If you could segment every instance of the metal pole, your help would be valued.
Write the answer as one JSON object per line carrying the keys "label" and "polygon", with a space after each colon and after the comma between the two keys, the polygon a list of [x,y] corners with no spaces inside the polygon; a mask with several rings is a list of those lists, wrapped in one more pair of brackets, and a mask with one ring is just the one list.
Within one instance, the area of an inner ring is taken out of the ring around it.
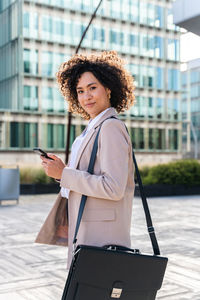
{"label": "metal pole", "polygon": [[[71,127],[72,113],[70,112],[68,112],[68,121],[67,136],[67,140],[65,154],[65,162],[67,165],[69,156],[70,138],[70,131]],[[92,22],[96,15],[97,11],[99,8],[103,0],[100,0],[99,3],[96,8],[92,15],[87,27],[86,27],[85,31],[84,31],[78,46],[77,47],[75,53],[77,54],[81,46],[83,40]]]}

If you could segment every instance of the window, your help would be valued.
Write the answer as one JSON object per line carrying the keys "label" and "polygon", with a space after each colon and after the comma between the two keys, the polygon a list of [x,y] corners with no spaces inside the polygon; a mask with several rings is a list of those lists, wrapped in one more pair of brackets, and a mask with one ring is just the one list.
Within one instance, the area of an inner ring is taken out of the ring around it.
{"label": "window", "polygon": [[155,109],[154,105],[155,99],[151,97],[149,97],[148,100],[148,117],[150,118],[154,118],[155,114]]}
{"label": "window", "polygon": [[129,4],[130,6],[129,15],[129,19],[132,21],[137,23],[139,18],[139,4],[138,0],[130,0]]}
{"label": "window", "polygon": [[148,67],[148,87],[149,87],[153,88],[155,84],[154,82],[155,76],[154,72],[155,68],[153,67]]}
{"label": "window", "polygon": [[195,71],[191,70],[191,75],[190,82],[192,83],[196,83],[200,82],[200,71]]}
{"label": "window", "polygon": [[53,148],[54,137],[53,130],[53,124],[47,124],[47,147],[49,148]]}
{"label": "window", "polygon": [[10,147],[19,148],[30,148],[37,147],[38,145],[38,127],[37,123],[30,123],[24,122],[26,123],[20,122],[11,122],[10,125]]}
{"label": "window", "polygon": [[66,102],[65,100],[60,93],[57,87],[42,86],[42,110],[46,112],[64,112],[66,107]]}
{"label": "window", "polygon": [[42,16],[42,31],[46,31],[47,32],[52,33],[52,17],[48,16]]}
{"label": "window", "polygon": [[153,26],[154,26],[155,18],[155,6],[152,4],[148,3],[148,7],[147,20],[148,25]]}
{"label": "window", "polygon": [[173,14],[172,9],[168,9],[167,14],[168,14],[167,17],[167,29],[173,30],[177,30],[177,26],[174,25],[173,16]]}
{"label": "window", "polygon": [[164,99],[160,98],[156,98],[156,115],[158,119],[162,119],[164,116]]}
{"label": "window", "polygon": [[179,111],[180,111],[179,107],[178,103],[179,105],[178,99],[168,99],[168,118],[172,120],[178,120],[179,115]]}
{"label": "window", "polygon": [[24,49],[23,53],[24,67],[24,73],[28,73],[30,74],[37,75],[38,73],[38,50],[36,50]]}
{"label": "window", "polygon": [[179,90],[180,82],[180,71],[177,69],[169,69],[168,72],[168,90],[178,91]]}
{"label": "window", "polygon": [[155,129],[156,149],[160,150],[164,150],[165,148],[165,129]]}
{"label": "window", "polygon": [[11,122],[10,125],[10,146],[13,147],[19,147],[19,123],[17,122]]}
{"label": "window", "polygon": [[42,87],[42,110],[45,111],[49,112],[53,112],[54,108],[53,99],[53,88],[51,87]]}
{"label": "window", "polygon": [[179,45],[179,40],[172,39],[168,39],[168,46],[167,50],[168,50],[167,54],[167,58],[170,60],[173,60],[178,61],[180,58],[180,54],[179,56],[180,52]]}
{"label": "window", "polygon": [[116,1],[111,1],[111,16],[114,18],[121,18],[121,1],[119,0],[114,0]]}
{"label": "window", "polygon": [[42,60],[41,58],[42,66],[42,75],[45,76],[53,76],[53,53],[51,52],[44,51],[46,52],[42,52]]}
{"label": "window", "polygon": [[130,131],[130,133],[132,144],[133,149],[136,149],[136,128],[131,128]]}
{"label": "window", "polygon": [[28,12],[24,12],[23,15],[23,35],[26,37],[37,38],[38,36],[38,14],[36,12],[32,12],[31,14]]}
{"label": "window", "polygon": [[158,27],[163,27],[164,23],[164,8],[159,6],[155,6],[155,26]]}
{"label": "window", "polygon": [[23,17],[23,26],[25,29],[29,29],[30,25],[29,12],[24,12]]}
{"label": "window", "polygon": [[103,42],[105,41],[105,30],[103,28],[93,27],[93,40]]}
{"label": "window", "polygon": [[139,69],[138,65],[132,64],[131,64],[128,66],[131,73],[133,75],[134,81],[135,86],[138,86],[139,82]]}
{"label": "window", "polygon": [[155,36],[154,39],[154,57],[159,58],[163,58],[164,56],[164,39],[158,36]]}
{"label": "window", "polygon": [[149,142],[148,146],[150,150],[155,149],[154,133],[154,129],[150,128],[147,130],[149,130],[148,134],[148,138]]}
{"label": "window", "polygon": [[37,111],[38,109],[38,87],[36,86],[24,86],[24,88],[23,93],[24,91],[23,98],[23,109],[26,110]]}
{"label": "window", "polygon": [[67,105],[66,101],[63,97],[59,91],[57,87],[56,86],[53,90],[53,99],[54,105],[53,105],[55,113],[56,112],[64,112],[67,107],[65,106]]}
{"label": "window", "polygon": [[169,149],[172,150],[177,150],[178,148],[178,130],[174,129],[169,129]]}
{"label": "window", "polygon": [[154,70],[156,70],[156,88],[159,89],[163,89],[164,87],[164,75],[163,68],[158,67]]}
{"label": "window", "polygon": [[139,2],[140,6],[140,14],[139,12],[140,19],[140,23],[143,24],[147,24],[147,3],[145,3],[141,1]]}
{"label": "window", "polygon": [[200,96],[199,89],[199,85],[192,85],[191,88],[191,97],[194,98],[199,97]]}
{"label": "window", "polygon": [[92,47],[96,48],[100,48],[104,46],[105,38],[105,29],[100,27],[94,26],[92,26],[91,31],[92,29],[91,34],[91,38],[89,35],[90,40],[93,40],[91,41],[92,43]]}
{"label": "window", "polygon": [[65,147],[65,143],[64,140],[65,142],[64,129],[64,125],[62,124],[58,124],[56,125],[57,127],[57,148],[63,148]]}
{"label": "window", "polygon": [[124,44],[124,33],[116,30],[112,30],[111,28],[110,33],[110,48],[115,47],[116,50],[120,50],[121,48]]}
{"label": "window", "polygon": [[139,128],[139,149],[144,149],[144,129],[143,128]]}

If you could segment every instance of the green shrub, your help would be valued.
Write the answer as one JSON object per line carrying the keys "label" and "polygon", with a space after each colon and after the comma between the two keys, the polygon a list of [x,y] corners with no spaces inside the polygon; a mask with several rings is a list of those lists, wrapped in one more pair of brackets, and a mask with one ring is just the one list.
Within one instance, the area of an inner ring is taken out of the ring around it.
{"label": "green shrub", "polygon": [[55,182],[53,178],[48,177],[45,173],[43,169],[38,167],[39,168],[27,167],[22,167],[24,168],[20,168],[20,183],[23,184],[28,184],[45,183],[51,183]]}
{"label": "green shrub", "polygon": [[143,178],[147,177],[150,170],[150,167],[149,166],[145,166],[141,169],[140,170],[140,174],[142,178]]}
{"label": "green shrub", "polygon": [[144,185],[153,184],[170,184],[175,185],[182,184],[190,186],[195,185],[200,185],[200,164],[195,160],[178,160],[180,161],[173,162],[166,164],[160,164],[149,169],[146,176],[143,176],[142,180]]}

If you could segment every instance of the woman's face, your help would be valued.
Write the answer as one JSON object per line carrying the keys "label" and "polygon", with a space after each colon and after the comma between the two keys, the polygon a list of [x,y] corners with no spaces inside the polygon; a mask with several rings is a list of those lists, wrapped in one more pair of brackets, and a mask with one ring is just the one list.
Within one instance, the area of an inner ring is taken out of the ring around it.
{"label": "woman's face", "polygon": [[109,89],[104,87],[91,72],[86,72],[81,75],[76,88],[78,97],[78,100],[82,108],[89,114],[92,119],[94,118],[100,113],[104,110],[111,106],[109,98],[110,91]]}

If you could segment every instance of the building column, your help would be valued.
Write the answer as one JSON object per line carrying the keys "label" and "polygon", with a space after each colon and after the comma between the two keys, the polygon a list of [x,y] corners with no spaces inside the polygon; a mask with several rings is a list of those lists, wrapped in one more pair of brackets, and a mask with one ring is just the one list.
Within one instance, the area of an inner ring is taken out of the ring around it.
{"label": "building column", "polygon": [[9,121],[5,121],[5,137],[4,144],[6,149],[9,149],[10,147],[10,123]]}

